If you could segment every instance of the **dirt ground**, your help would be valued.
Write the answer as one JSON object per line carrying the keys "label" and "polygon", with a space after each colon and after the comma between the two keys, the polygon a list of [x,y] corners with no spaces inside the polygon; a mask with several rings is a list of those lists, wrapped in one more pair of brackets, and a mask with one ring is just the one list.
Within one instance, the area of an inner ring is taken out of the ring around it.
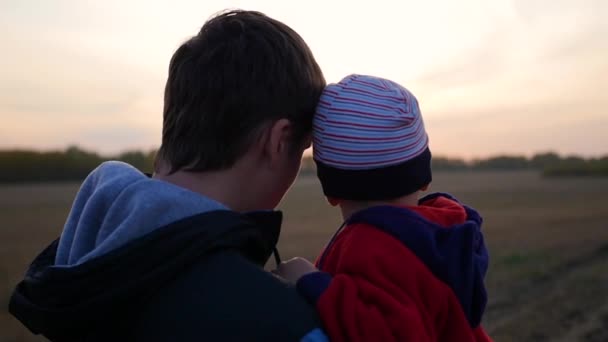
{"label": "dirt ground", "polygon": [[[487,279],[489,302],[483,323],[490,335],[497,341],[608,341],[608,179],[542,179],[538,174],[530,172],[485,172],[481,173],[436,173],[433,187],[435,191],[450,192],[466,203],[478,209],[484,217],[484,232],[491,255],[491,264]],[[7,308],[10,292],[33,257],[60,233],[78,183],[54,184],[0,185],[0,306]],[[301,177],[281,205],[286,217],[279,248],[283,258],[299,255],[313,259],[340,224],[338,212],[326,204],[317,181],[311,177]],[[28,332],[3,309],[0,313],[0,341],[41,341]]]}

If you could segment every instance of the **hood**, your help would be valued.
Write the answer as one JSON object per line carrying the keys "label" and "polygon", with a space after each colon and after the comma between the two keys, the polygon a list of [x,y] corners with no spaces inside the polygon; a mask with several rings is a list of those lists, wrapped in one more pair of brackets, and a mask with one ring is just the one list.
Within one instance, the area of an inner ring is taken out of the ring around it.
{"label": "hood", "polygon": [[391,206],[379,206],[366,209],[355,213],[345,224],[367,223],[383,230],[399,240],[423,262],[435,276],[449,286],[457,297],[471,326],[476,328],[480,323],[487,301],[487,295],[484,283],[484,278],[488,268],[489,257],[481,230],[482,218],[474,209],[461,204],[449,194],[436,193],[422,199],[419,206],[406,208]]}
{"label": "hood", "polygon": [[434,196],[426,197],[419,201],[419,205],[407,207],[406,208],[418,214],[428,221],[440,226],[447,228],[463,224],[466,222],[469,216],[465,207],[456,200],[446,195],[435,194]]}
{"label": "hood", "polygon": [[107,162],[102,164],[86,178],[77,194],[60,238],[55,262],[55,266],[73,266],[104,254],[128,242],[167,224],[191,216],[209,211],[227,209],[224,205],[201,195],[163,181],[150,178],[130,165],[120,162]]}
{"label": "hood", "polygon": [[171,281],[192,264],[219,250],[234,249],[262,267],[270,256],[278,240],[282,216],[280,212],[264,212],[242,215],[229,210],[217,202],[160,181],[150,179],[126,164],[113,162],[102,165],[87,178],[77,196],[61,237],[44,250],[32,263],[24,278],[17,286],[11,298],[8,310],[34,333],[43,335],[52,340],[61,341],[80,340],[89,333],[124,324],[141,305],[160,288]]}

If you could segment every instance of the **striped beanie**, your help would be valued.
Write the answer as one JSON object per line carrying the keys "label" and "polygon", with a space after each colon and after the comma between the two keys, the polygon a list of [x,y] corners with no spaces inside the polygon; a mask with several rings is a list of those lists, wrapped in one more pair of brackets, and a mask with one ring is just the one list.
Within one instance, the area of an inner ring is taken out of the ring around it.
{"label": "striped beanie", "polygon": [[359,75],[350,75],[338,83],[328,85],[321,96],[314,119],[313,136],[313,154],[317,167],[317,172],[325,195],[330,198],[365,201],[393,199],[414,193],[430,183],[432,179],[431,168],[431,155],[428,145],[428,139],[417,100],[407,89],[391,81],[375,77]]}

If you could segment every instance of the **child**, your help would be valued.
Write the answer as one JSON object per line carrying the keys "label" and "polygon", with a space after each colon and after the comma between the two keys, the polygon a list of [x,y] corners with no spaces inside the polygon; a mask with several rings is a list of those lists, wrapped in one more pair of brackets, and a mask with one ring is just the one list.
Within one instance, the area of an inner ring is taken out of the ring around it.
{"label": "child", "polygon": [[482,219],[475,210],[463,205],[448,194],[433,194],[419,200],[419,195],[431,182],[431,154],[417,100],[408,90],[391,81],[370,76],[352,75],[325,89],[318,106],[313,131],[314,156],[323,190],[330,203],[340,207],[345,223],[331,240],[314,266],[300,258],[282,264],[277,272],[297,284],[298,290],[315,304],[331,341],[491,341],[479,324],[487,301],[483,279],[488,266],[488,256],[480,229]]}

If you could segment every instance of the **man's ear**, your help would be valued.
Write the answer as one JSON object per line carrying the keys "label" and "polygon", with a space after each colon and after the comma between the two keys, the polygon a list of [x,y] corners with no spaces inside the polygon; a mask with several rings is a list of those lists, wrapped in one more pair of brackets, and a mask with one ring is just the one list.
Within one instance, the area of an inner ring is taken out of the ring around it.
{"label": "man's ear", "polygon": [[421,191],[427,191],[429,189],[430,185],[431,184],[427,184],[423,186],[420,190]]}
{"label": "man's ear", "polygon": [[264,151],[266,156],[269,157],[270,162],[274,164],[282,159],[289,151],[292,133],[292,123],[287,119],[283,118],[272,123],[267,131],[267,138],[265,141]]}

